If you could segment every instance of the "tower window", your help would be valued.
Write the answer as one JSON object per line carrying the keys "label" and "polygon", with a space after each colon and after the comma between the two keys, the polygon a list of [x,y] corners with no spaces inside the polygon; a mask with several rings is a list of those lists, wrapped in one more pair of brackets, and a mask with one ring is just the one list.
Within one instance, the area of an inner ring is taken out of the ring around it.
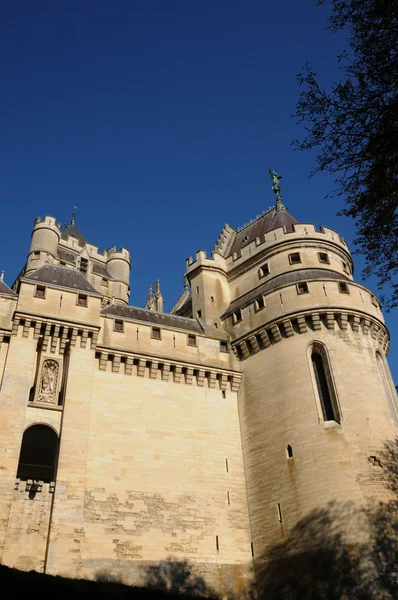
{"label": "tower window", "polygon": [[36,288],[35,293],[35,297],[40,298],[45,298],[45,290],[46,290],[45,286],[39,285],[37,285]]}
{"label": "tower window", "polygon": [[268,263],[266,263],[260,267],[259,272],[259,277],[262,278],[268,275],[269,275],[270,272]]}
{"label": "tower window", "polygon": [[289,254],[289,260],[290,264],[296,264],[301,263],[301,260],[300,253],[293,253]]}
{"label": "tower window", "polygon": [[199,286],[196,286],[196,293],[199,294],[200,290],[199,291]]}
{"label": "tower window", "polygon": [[123,332],[124,330],[124,322],[123,320],[119,320],[115,319],[114,322],[114,331],[119,332]]}
{"label": "tower window", "polygon": [[339,285],[339,289],[340,293],[350,294],[349,288],[347,283],[343,282],[339,282],[338,285]]}
{"label": "tower window", "polygon": [[293,458],[293,450],[291,445],[289,443],[286,448],[286,450],[287,458],[289,459]]}
{"label": "tower window", "polygon": [[160,340],[161,338],[161,328],[157,327],[152,327],[151,331],[151,335],[152,339],[156,339]]}
{"label": "tower window", "polygon": [[25,481],[29,479],[46,482],[50,482],[55,480],[55,471],[58,454],[58,437],[53,429],[45,425],[33,425],[24,432],[21,448],[17,473],[17,478]]}
{"label": "tower window", "polygon": [[79,266],[79,270],[84,276],[87,274],[88,266],[88,259],[82,258],[81,257]]}
{"label": "tower window", "polygon": [[87,307],[88,305],[88,299],[87,295],[83,294],[78,294],[77,300],[77,304],[78,306]]}
{"label": "tower window", "polygon": [[265,304],[263,296],[259,296],[255,301],[255,308],[256,312],[260,311],[261,310],[265,307]]}
{"label": "tower window", "polygon": [[313,349],[311,356],[312,365],[318,394],[321,406],[324,421],[335,421],[340,424],[340,416],[338,408],[332,379],[326,356],[324,350]]}
{"label": "tower window", "polygon": [[40,257],[40,251],[34,251],[32,255],[32,260],[38,260]]}
{"label": "tower window", "polygon": [[372,304],[378,308],[379,308],[379,304],[377,299],[375,295],[371,293],[370,296],[371,296],[371,300]]}
{"label": "tower window", "polygon": [[199,320],[202,316],[202,312],[203,311],[199,310],[197,312],[197,317]]}
{"label": "tower window", "polygon": [[107,287],[108,285],[108,279],[103,277],[102,280],[102,286]]}
{"label": "tower window", "polygon": [[322,263],[326,264],[330,264],[330,262],[329,257],[327,253],[319,252],[318,254],[319,262]]}
{"label": "tower window", "polygon": [[232,320],[233,324],[235,324],[241,321],[242,321],[242,313],[241,309],[238,309],[238,310],[234,312],[232,316]]}
{"label": "tower window", "polygon": [[221,340],[220,343],[220,351],[223,352],[228,352],[228,342],[224,340]]}
{"label": "tower window", "polygon": [[193,347],[197,346],[197,342],[196,335],[192,334],[188,334],[187,337],[187,342],[188,346],[192,346]]}
{"label": "tower window", "polygon": [[348,273],[346,274],[351,274],[350,271],[350,269],[348,263],[344,261],[342,261],[342,264],[344,272]]}
{"label": "tower window", "polygon": [[301,282],[297,284],[297,292],[298,294],[302,294],[309,293],[308,284],[305,282]]}

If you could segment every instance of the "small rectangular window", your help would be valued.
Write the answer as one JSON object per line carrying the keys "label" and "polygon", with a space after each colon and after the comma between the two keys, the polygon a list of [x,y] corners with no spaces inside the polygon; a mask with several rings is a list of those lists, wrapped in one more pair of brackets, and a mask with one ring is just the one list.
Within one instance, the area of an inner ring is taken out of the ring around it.
{"label": "small rectangular window", "polygon": [[221,340],[220,343],[220,351],[223,352],[228,352],[228,342],[224,340]]}
{"label": "small rectangular window", "polygon": [[301,282],[297,284],[297,293],[300,294],[304,294],[309,292],[308,285],[306,282]]}
{"label": "small rectangular window", "polygon": [[197,313],[197,317],[199,320],[202,316],[202,314],[201,310],[198,310]]}
{"label": "small rectangular window", "polygon": [[296,264],[301,263],[301,260],[300,253],[293,253],[289,254],[289,260],[290,264]]}
{"label": "small rectangular window", "polygon": [[261,310],[265,307],[265,304],[263,296],[259,296],[255,301],[255,311],[257,312]]}
{"label": "small rectangular window", "polygon": [[187,337],[187,342],[188,346],[193,346],[193,347],[197,345],[196,335],[192,334],[188,334]]}
{"label": "small rectangular window", "polygon": [[45,290],[46,290],[45,286],[37,285],[36,288],[35,293],[35,297],[40,298],[45,298]]}
{"label": "small rectangular window", "polygon": [[379,308],[379,304],[377,299],[375,295],[374,294],[370,294],[371,298],[371,300],[372,304],[378,308]]}
{"label": "small rectangular window", "polygon": [[268,263],[266,263],[260,267],[259,272],[259,277],[262,278],[268,275],[269,275],[270,272]]}
{"label": "small rectangular window", "polygon": [[154,339],[156,339],[160,340],[161,338],[161,328],[157,327],[152,327],[151,333],[151,337]]}
{"label": "small rectangular window", "polygon": [[319,262],[322,263],[326,264],[330,264],[330,262],[329,257],[327,253],[319,252],[318,254]]}
{"label": "small rectangular window", "polygon": [[107,287],[108,285],[108,279],[103,277],[102,280],[102,286]]}
{"label": "small rectangular window", "polygon": [[32,260],[38,260],[40,257],[40,251],[34,251],[32,255]]}
{"label": "small rectangular window", "polygon": [[351,274],[349,266],[347,262],[343,261],[342,260],[342,264],[344,272],[348,274]]}
{"label": "small rectangular window", "polygon": [[66,266],[66,262],[62,261],[60,261],[60,265],[62,266]]}
{"label": "small rectangular window", "polygon": [[340,293],[350,294],[349,289],[348,284],[344,282],[339,282],[339,289]]}
{"label": "small rectangular window", "polygon": [[196,293],[199,294],[199,286],[196,286]]}
{"label": "small rectangular window", "polygon": [[232,316],[233,324],[235,324],[241,321],[242,321],[242,313],[241,309],[238,309],[238,310],[234,312]]}
{"label": "small rectangular window", "polygon": [[77,301],[77,305],[80,306],[87,307],[88,305],[88,299],[87,295],[82,294],[78,294]]}
{"label": "small rectangular window", "polygon": [[124,330],[124,322],[123,320],[119,320],[115,319],[114,324],[114,331],[119,332],[123,332]]}
{"label": "small rectangular window", "polygon": [[79,269],[80,273],[81,273],[85,276],[87,275],[88,267],[88,259],[82,258],[80,258]]}
{"label": "small rectangular window", "polygon": [[215,297],[211,296],[211,302],[214,303],[214,298]]}

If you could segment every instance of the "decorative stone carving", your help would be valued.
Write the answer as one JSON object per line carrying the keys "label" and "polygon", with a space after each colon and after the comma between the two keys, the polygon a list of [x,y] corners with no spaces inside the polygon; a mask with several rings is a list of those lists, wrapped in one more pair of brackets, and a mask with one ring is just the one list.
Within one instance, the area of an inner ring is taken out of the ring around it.
{"label": "decorative stone carving", "polygon": [[59,365],[58,361],[51,359],[47,359],[43,361],[41,371],[39,385],[39,389],[36,401],[39,402],[49,404],[57,404],[57,386],[59,374]]}

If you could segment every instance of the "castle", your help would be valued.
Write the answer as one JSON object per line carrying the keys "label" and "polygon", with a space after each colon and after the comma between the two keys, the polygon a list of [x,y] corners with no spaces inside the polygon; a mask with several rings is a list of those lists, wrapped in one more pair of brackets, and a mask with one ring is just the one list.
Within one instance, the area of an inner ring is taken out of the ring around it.
{"label": "castle", "polygon": [[0,281],[0,557],[3,565],[65,576],[94,578],[106,572],[126,583],[140,583],[142,568],[164,562],[188,562],[209,587],[224,596],[246,597],[271,548],[287,538],[300,519],[335,500],[361,507],[372,499],[385,500],[385,491],[375,474],[384,441],[393,439],[398,433],[397,397],[387,362],[389,337],[377,297],[353,279],[353,262],[346,242],[332,229],[299,222],[284,207],[274,173],[275,205],[239,230],[225,225],[210,257],[203,250],[187,260],[184,291],[169,315],[164,312],[160,286],[150,290],[146,309],[129,306],[130,253],[124,248],[100,252],[79,231],[73,219],[63,230],[53,217],[35,220],[27,262],[12,288]]}

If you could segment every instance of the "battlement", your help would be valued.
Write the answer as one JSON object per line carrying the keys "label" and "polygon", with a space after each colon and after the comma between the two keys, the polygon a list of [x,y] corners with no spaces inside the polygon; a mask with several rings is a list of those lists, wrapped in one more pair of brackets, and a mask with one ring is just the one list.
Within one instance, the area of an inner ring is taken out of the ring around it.
{"label": "battlement", "polygon": [[34,220],[34,226],[36,229],[36,226],[40,224],[45,225],[49,225],[54,226],[61,230],[61,224],[60,222],[56,222],[55,218],[51,216],[45,216],[43,220],[42,220],[40,216]]}
{"label": "battlement", "polygon": [[116,246],[109,248],[105,253],[108,259],[115,258],[113,259],[120,258],[129,261],[130,261],[130,253],[126,248],[122,247],[118,250],[117,250]]}
{"label": "battlement", "polygon": [[207,257],[207,252],[204,250],[200,250],[196,252],[195,261],[191,256],[186,259],[186,266],[188,273],[199,267],[216,268],[223,269],[221,270],[226,271],[226,260],[218,253],[214,251],[212,252],[210,257]]}

